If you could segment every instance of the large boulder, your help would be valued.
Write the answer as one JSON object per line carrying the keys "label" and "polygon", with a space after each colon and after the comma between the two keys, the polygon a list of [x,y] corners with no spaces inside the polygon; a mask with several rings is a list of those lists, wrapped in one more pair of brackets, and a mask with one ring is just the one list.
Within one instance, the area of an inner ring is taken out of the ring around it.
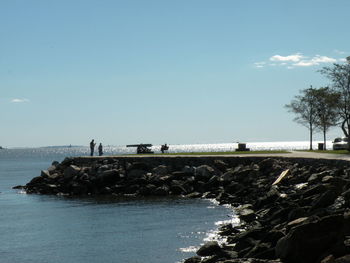
{"label": "large boulder", "polygon": [[73,165],[71,165],[67,167],[64,171],[64,177],[65,179],[69,179],[79,174],[79,173],[81,169],[80,167]]}
{"label": "large boulder", "polygon": [[106,170],[96,176],[95,181],[98,186],[111,186],[115,184],[120,178],[118,170],[113,169],[111,170]]}
{"label": "large boulder", "polygon": [[330,216],[326,216],[320,219],[293,227],[287,235],[279,240],[276,246],[276,255],[284,261],[282,262],[291,263],[312,263],[321,258],[322,253],[326,253],[324,256],[331,254],[332,250],[334,249],[334,245],[344,240],[346,236],[350,234],[349,228],[350,222],[349,218],[342,215],[332,215]]}
{"label": "large boulder", "polygon": [[195,171],[195,176],[198,178],[203,178],[207,180],[208,180],[215,174],[215,170],[211,167],[207,165],[200,165],[202,166],[198,166]]}
{"label": "large boulder", "polygon": [[170,170],[169,167],[168,167],[165,165],[160,165],[152,169],[152,173],[156,175],[164,175],[168,174]]}
{"label": "large boulder", "polygon": [[209,256],[217,254],[221,251],[221,249],[217,241],[209,241],[199,248],[199,250],[195,253],[200,256]]}
{"label": "large boulder", "polygon": [[128,180],[132,180],[144,177],[147,173],[145,170],[137,169],[133,169],[135,170],[130,170],[127,174],[127,178]]}

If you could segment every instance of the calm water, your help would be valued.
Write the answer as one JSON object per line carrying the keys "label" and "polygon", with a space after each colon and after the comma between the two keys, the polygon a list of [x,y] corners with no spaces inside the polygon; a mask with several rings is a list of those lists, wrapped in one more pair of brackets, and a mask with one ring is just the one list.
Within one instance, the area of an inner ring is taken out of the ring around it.
{"label": "calm water", "polygon": [[213,238],[219,223],[225,220],[232,220],[232,215],[230,209],[215,204],[207,200],[160,199],[148,199],[144,200],[130,199],[103,199],[83,198],[77,199],[52,196],[29,195],[10,189],[14,186],[27,183],[32,177],[40,175],[40,170],[48,167],[53,160],[62,161],[65,156],[81,155],[87,152],[87,147],[71,148],[4,149],[0,151],[0,263],[47,263],[70,262],[74,263],[117,262],[136,263],[140,262],[167,263],[175,263],[193,255],[197,247],[207,239]]}

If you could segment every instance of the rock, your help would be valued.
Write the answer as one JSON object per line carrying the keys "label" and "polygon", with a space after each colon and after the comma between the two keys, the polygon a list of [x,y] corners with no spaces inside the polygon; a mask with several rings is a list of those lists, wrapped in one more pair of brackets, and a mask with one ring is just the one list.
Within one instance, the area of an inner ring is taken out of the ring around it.
{"label": "rock", "polygon": [[96,176],[95,181],[98,186],[111,186],[118,182],[118,181],[120,178],[118,170],[113,169],[111,170],[106,170]]}
{"label": "rock", "polygon": [[335,261],[335,259],[333,255],[330,255],[326,257],[319,263],[334,263]]}
{"label": "rock", "polygon": [[172,185],[170,188],[171,193],[175,195],[186,194],[186,190],[183,186],[179,184],[174,184],[176,185]]}
{"label": "rock", "polygon": [[209,241],[199,248],[199,250],[195,253],[200,256],[210,256],[218,254],[221,250],[221,249],[217,241]]}
{"label": "rock", "polygon": [[50,174],[48,170],[41,170],[41,176],[47,178],[51,175]]}
{"label": "rock", "polygon": [[56,179],[62,176],[61,174],[57,173],[52,173],[54,174],[49,174],[48,178],[56,180],[54,179]]}
{"label": "rock", "polygon": [[197,256],[192,256],[194,257],[189,258],[184,261],[184,263],[200,263],[201,261],[201,257]]}
{"label": "rock", "polygon": [[258,163],[259,168],[260,170],[265,172],[266,170],[270,170],[273,166],[275,162],[275,160],[270,158],[266,158],[268,159],[265,159]]}
{"label": "rock", "polygon": [[244,257],[249,258],[254,258],[269,259],[273,259],[275,255],[275,251],[274,248],[271,248],[271,244],[267,243],[259,243],[253,247]]}
{"label": "rock", "polygon": [[159,196],[165,196],[169,194],[169,189],[168,187],[164,185],[164,186],[159,187],[155,189],[154,194],[154,195]]}
{"label": "rock", "polygon": [[350,263],[350,255],[346,255],[341,257],[340,257],[336,259],[335,259],[334,263]]}
{"label": "rock", "polygon": [[248,222],[250,222],[256,219],[256,215],[254,211],[251,209],[242,209],[238,211],[239,217],[242,220]]}
{"label": "rock", "polygon": [[144,177],[147,173],[145,170],[135,169],[134,170],[130,170],[127,174],[127,179],[130,180],[131,180]]}
{"label": "rock", "polygon": [[324,193],[317,199],[312,203],[312,208],[310,209],[314,210],[318,208],[323,208],[328,206],[334,203],[334,202],[337,197],[337,195],[334,190],[329,190]]}
{"label": "rock", "polygon": [[185,197],[188,198],[198,198],[202,197],[202,194],[198,192],[193,192],[191,193],[186,195]]}
{"label": "rock", "polygon": [[64,177],[65,179],[69,179],[75,176],[76,175],[78,175],[81,169],[80,168],[80,167],[73,165],[71,165],[67,167],[64,171]]}
{"label": "rock", "polygon": [[51,165],[57,167],[60,163],[57,161],[53,161]]}
{"label": "rock", "polygon": [[132,163],[128,169],[128,171],[131,170],[142,170],[148,172],[151,170],[149,164],[142,162],[136,162]]}
{"label": "rock", "polygon": [[227,170],[228,166],[228,164],[221,160],[214,160],[214,165],[216,168],[222,172],[225,172]]}
{"label": "rock", "polygon": [[229,171],[225,173],[222,175],[223,182],[228,183],[234,181],[234,177],[235,177],[234,173],[231,171]]}
{"label": "rock", "polygon": [[344,225],[348,224],[342,215],[333,215],[331,216],[327,216],[313,222],[302,224],[292,228],[288,235],[282,238],[277,242],[276,249],[276,255],[287,263],[292,263],[296,262],[301,263],[308,263],[313,262],[321,256],[320,252],[323,252],[331,250],[332,246],[339,240],[343,239],[348,233],[343,231],[344,229]]}
{"label": "rock", "polygon": [[31,186],[40,184],[44,182],[45,178],[41,176],[36,176],[38,177],[34,177],[27,185],[27,186]]}
{"label": "rock", "polygon": [[196,169],[195,167],[186,165],[187,166],[184,166],[181,172],[182,172],[186,174],[195,174]]}
{"label": "rock", "polygon": [[195,174],[196,178],[204,178],[208,180],[215,174],[215,170],[211,167],[207,165],[202,165],[198,167],[197,167],[195,171]]}
{"label": "rock", "polygon": [[167,166],[164,165],[160,165],[152,169],[152,173],[158,175],[164,175],[168,174],[170,170]]}

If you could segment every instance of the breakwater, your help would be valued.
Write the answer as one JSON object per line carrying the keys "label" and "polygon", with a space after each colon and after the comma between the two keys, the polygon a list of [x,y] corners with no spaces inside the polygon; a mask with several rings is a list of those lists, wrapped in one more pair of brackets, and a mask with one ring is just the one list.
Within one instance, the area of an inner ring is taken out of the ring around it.
{"label": "breakwater", "polygon": [[[226,225],[220,229],[220,234],[228,239],[225,245],[220,246],[215,242],[207,242],[197,252],[198,256],[187,259],[185,263],[238,262],[309,262],[344,262],[350,253],[350,215],[348,211],[350,200],[350,164],[345,161],[310,159],[251,157],[214,157],[85,157],[67,158],[61,163],[55,162],[47,170],[43,170],[40,176],[33,178],[28,184],[15,188],[23,188],[29,193],[68,195],[112,195],[121,196],[176,195],[188,198],[215,198],[220,204],[230,204],[242,220],[239,226]],[[281,174],[285,176],[277,183],[273,184]]]}

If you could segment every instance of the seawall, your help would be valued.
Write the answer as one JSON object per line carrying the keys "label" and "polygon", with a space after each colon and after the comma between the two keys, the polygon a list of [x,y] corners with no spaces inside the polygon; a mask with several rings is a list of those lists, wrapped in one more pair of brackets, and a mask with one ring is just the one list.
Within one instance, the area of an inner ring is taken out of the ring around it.
{"label": "seawall", "polygon": [[[343,160],[299,158],[291,157],[249,156],[244,157],[228,156],[131,156],[81,157],[67,158],[61,163],[55,162],[47,169],[24,186],[15,187],[25,189],[27,193],[77,196],[84,195],[145,196],[154,195],[158,196],[175,195],[181,198],[214,198],[221,204],[231,204],[241,221],[240,226],[227,225],[221,228],[220,233],[227,238],[227,243],[221,247],[215,242],[208,242],[197,251],[197,256],[187,259],[186,263],[284,262],[289,263],[318,263],[347,262],[343,259],[350,256],[350,162]],[[277,177],[281,180],[276,182]]]}

